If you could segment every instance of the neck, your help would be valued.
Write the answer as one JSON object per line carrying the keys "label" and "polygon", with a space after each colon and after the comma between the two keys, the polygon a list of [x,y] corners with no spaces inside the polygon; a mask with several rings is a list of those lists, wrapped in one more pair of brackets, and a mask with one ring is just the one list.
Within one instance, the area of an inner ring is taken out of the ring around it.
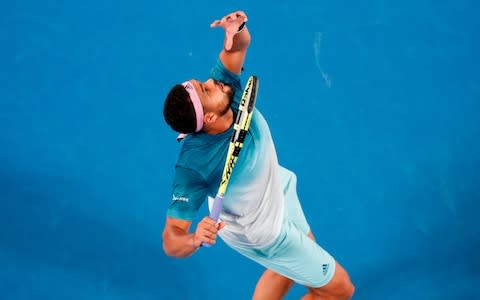
{"label": "neck", "polygon": [[206,128],[204,128],[204,131],[208,134],[214,135],[215,134],[219,134],[224,132],[228,130],[231,126],[234,120],[233,115],[234,117],[233,112],[231,108],[226,114],[220,117],[212,124]]}

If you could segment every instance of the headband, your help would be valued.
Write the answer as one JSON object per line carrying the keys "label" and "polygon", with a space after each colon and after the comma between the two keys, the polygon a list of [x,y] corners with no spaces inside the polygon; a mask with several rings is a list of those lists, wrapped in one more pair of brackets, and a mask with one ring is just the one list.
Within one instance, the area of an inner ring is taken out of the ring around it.
{"label": "headband", "polygon": [[[195,89],[193,85],[190,81],[186,81],[182,83],[182,84],[188,93],[192,102],[194,109],[196,117],[196,127],[195,132],[199,132],[203,127],[203,122],[204,116],[203,107],[198,94]],[[177,140],[180,140],[187,136],[187,134],[181,133],[177,138]]]}

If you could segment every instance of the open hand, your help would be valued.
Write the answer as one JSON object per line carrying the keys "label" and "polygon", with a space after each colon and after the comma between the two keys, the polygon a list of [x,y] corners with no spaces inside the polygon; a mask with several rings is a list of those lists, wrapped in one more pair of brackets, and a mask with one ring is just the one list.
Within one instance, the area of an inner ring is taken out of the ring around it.
{"label": "open hand", "polygon": [[239,28],[243,23],[248,21],[246,14],[242,11],[236,11],[225,16],[220,20],[216,20],[209,26],[212,28],[220,26],[224,28],[226,35],[226,39],[225,48],[227,51],[231,49],[233,44],[233,39],[234,35],[238,32]]}

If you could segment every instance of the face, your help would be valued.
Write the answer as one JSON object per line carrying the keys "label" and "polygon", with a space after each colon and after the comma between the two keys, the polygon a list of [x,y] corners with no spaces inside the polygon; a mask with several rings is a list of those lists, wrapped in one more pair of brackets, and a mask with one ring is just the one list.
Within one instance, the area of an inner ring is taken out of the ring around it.
{"label": "face", "polygon": [[199,96],[203,106],[205,113],[212,112],[220,116],[224,115],[230,110],[230,106],[233,100],[234,91],[232,87],[223,83],[211,79],[206,80],[208,81],[202,82],[195,80],[189,80],[194,86]]}

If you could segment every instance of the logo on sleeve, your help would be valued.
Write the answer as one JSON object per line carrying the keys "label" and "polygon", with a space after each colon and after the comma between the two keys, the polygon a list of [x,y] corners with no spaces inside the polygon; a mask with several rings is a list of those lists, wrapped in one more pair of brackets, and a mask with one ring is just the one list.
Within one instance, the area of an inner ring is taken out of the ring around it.
{"label": "logo on sleeve", "polygon": [[328,271],[329,267],[329,264],[322,264],[322,267],[323,275],[326,275]]}
{"label": "logo on sleeve", "polygon": [[189,202],[189,198],[185,197],[184,197],[173,195],[172,200],[175,201]]}

